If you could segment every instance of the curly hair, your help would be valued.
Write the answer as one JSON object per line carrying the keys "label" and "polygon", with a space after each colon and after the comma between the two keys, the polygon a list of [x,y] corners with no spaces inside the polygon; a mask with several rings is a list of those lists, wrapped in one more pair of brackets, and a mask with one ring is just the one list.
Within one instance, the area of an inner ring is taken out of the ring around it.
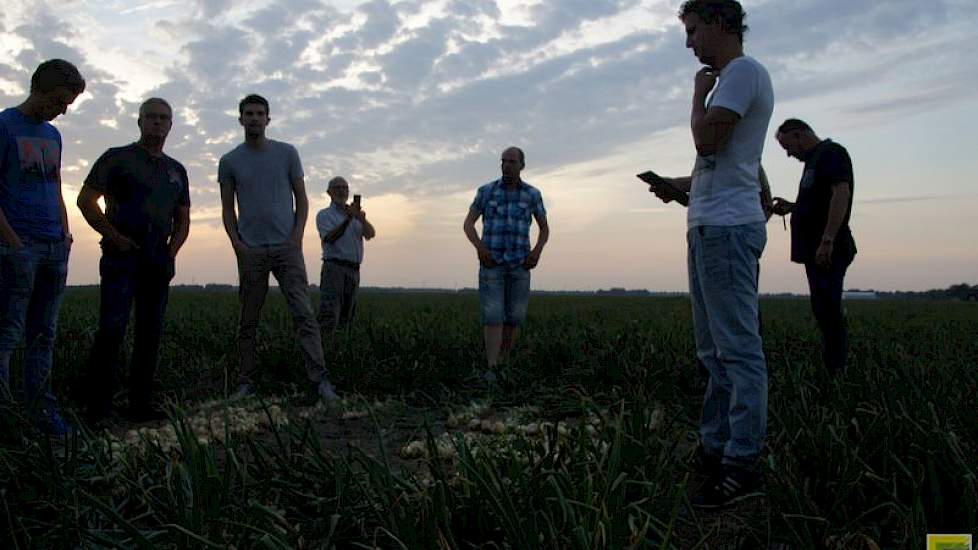
{"label": "curly hair", "polygon": [[685,19],[689,14],[695,14],[703,21],[708,24],[720,23],[722,29],[728,32],[736,34],[742,43],[744,35],[749,29],[744,22],[746,14],[738,0],[688,0],[681,5],[678,15],[681,20]]}

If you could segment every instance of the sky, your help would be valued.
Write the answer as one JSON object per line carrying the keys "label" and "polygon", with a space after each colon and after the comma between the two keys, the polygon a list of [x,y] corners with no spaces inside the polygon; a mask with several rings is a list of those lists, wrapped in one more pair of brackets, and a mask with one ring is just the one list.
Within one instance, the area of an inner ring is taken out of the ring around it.
{"label": "sky", "polygon": [[[266,96],[272,105],[268,137],[295,144],[303,161],[311,212],[303,245],[311,282],[317,281],[322,255],[313,220],[316,211],[329,205],[325,184],[334,174],[346,176],[378,234],[366,247],[362,285],[459,288],[477,286],[477,256],[462,232],[462,223],[478,186],[499,177],[499,155],[506,146],[519,145],[527,154],[523,178],[542,191],[552,233],[532,281],[537,289],[580,290],[616,287],[687,291],[684,208],[660,203],[633,175],[650,168],[663,175],[688,175],[696,157],[688,127],[690,95],[698,63],[685,45],[675,0],[66,0],[0,1],[0,107],[16,106],[26,97],[31,73],[42,60],[58,56],[78,64],[89,86],[56,124],[63,135],[63,191],[75,240],[69,267],[69,285],[98,283],[98,237],[73,206],[83,179],[103,150],[135,141],[137,106],[146,97],[161,96],[173,104],[175,121],[164,151],[187,166],[191,182],[191,235],[178,260],[175,284],[237,283],[236,262],[220,219],[217,160],[243,140],[236,103],[249,92]],[[770,71],[777,99],[763,159],[775,196],[795,197],[802,164],[785,156],[772,135],[782,119],[797,116],[848,149],[854,161],[855,195],[851,226],[860,251],[845,280],[847,288],[919,290],[978,281],[978,134],[972,128],[978,116],[973,50],[978,14],[970,0],[748,0],[745,50]],[[804,268],[788,261],[790,238],[777,216],[768,225],[768,242],[762,260],[761,292],[806,292]]]}

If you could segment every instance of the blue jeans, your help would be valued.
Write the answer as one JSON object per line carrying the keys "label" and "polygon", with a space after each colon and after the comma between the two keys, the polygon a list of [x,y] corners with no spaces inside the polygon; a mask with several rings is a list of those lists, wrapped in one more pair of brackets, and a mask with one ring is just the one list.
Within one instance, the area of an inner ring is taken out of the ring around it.
{"label": "blue jeans", "polygon": [[153,252],[104,252],[100,262],[100,298],[99,325],[89,359],[89,411],[95,415],[103,416],[109,413],[117,384],[121,350],[133,306],[135,310],[134,340],[129,373],[129,406],[143,406],[151,400],[154,373],[157,366],[169,285],[174,273],[174,261],[164,247]]}
{"label": "blue jeans", "polygon": [[54,242],[39,241],[22,237],[23,247],[16,249],[0,244],[0,402],[6,400],[11,392],[9,386],[11,356],[22,340],[26,343],[24,366],[25,401],[28,406],[50,411],[57,411],[56,400],[51,389],[51,375],[53,359],[53,348],[60,305],[66,284],[68,249],[66,241]]}
{"label": "blue jeans", "polygon": [[811,263],[806,263],[805,268],[809,284],[811,306],[822,335],[822,352],[824,365],[831,375],[839,375],[846,371],[849,337],[845,318],[842,307],[843,280],[849,264],[834,262],[828,270],[824,270]]}
{"label": "blue jeans", "polygon": [[706,452],[723,457],[723,463],[755,470],[766,437],[768,388],[766,364],[758,327],[758,264],[766,242],[766,231],[763,223],[732,226],[700,226],[688,230],[688,270],[697,355],[710,374],[704,402],[700,429],[701,441]]}
{"label": "blue jeans", "polygon": [[520,326],[526,318],[530,288],[530,272],[520,266],[504,266],[498,265],[491,268],[480,266],[479,279],[480,315],[483,326]]}

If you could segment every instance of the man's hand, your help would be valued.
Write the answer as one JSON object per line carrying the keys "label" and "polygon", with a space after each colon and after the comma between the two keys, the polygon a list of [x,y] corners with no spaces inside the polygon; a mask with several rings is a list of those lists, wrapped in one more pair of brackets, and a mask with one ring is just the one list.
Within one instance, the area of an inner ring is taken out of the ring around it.
{"label": "man's hand", "polygon": [[781,197],[774,197],[770,208],[773,213],[782,216],[789,214],[794,210],[795,204]]}
{"label": "man's hand", "polygon": [[488,268],[496,267],[496,264],[492,257],[491,251],[484,246],[479,246],[477,250],[478,257],[481,265]]}
{"label": "man's hand", "polygon": [[106,237],[109,248],[117,252],[128,252],[138,250],[139,246],[133,240],[117,231],[113,230],[111,234]]}
{"label": "man's hand", "polygon": [[694,84],[694,95],[705,97],[713,89],[716,84],[718,74],[715,69],[708,67],[704,67],[696,73]]}
{"label": "man's hand", "polygon": [[10,230],[9,234],[5,233],[0,233],[0,243],[1,243],[14,249],[19,249],[23,247],[23,243],[15,232],[11,231]]}
{"label": "man's hand", "polygon": [[818,267],[825,270],[831,269],[832,263],[831,259],[833,250],[833,241],[823,239],[818,248],[815,255],[815,262]]}
{"label": "man's hand", "polygon": [[242,239],[234,239],[231,243],[233,249],[237,255],[241,255],[247,253],[250,247],[244,243]]}
{"label": "man's hand", "polygon": [[527,270],[531,270],[536,267],[538,263],[540,258],[541,252],[537,250],[532,250],[528,255],[524,262],[523,261],[522,267]]}
{"label": "man's hand", "polygon": [[662,201],[667,204],[675,200],[680,201],[685,198],[685,194],[667,185],[658,185],[650,184],[650,189],[648,190],[657,196]]}

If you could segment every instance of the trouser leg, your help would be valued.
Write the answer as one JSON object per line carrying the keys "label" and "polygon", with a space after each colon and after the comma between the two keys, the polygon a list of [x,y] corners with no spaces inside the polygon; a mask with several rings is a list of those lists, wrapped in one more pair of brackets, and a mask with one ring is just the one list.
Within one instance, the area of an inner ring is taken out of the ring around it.
{"label": "trouser leg", "polygon": [[848,266],[833,266],[826,271],[812,264],[805,264],[809,284],[812,309],[821,333],[823,363],[830,374],[841,374],[846,370],[849,340],[848,330],[842,306],[842,297],[845,273]]}
{"label": "trouser leg", "polygon": [[253,249],[238,254],[240,315],[239,320],[238,350],[239,358],[239,383],[250,383],[257,372],[257,333],[263,305],[268,291],[269,259],[268,251],[263,249]]}
{"label": "trouser leg", "polygon": [[157,269],[141,269],[136,287],[135,300],[135,308],[134,343],[129,375],[130,406],[148,405],[152,398],[154,376],[158,365],[160,347],[163,331],[165,312],[168,301],[169,283],[172,276],[172,259],[167,259],[164,266],[152,266]]}
{"label": "trouser leg", "polygon": [[99,323],[88,361],[88,400],[89,412],[94,416],[104,416],[111,411],[113,397],[117,386],[120,369],[120,354],[130,316],[133,297],[135,290],[135,259],[129,255],[112,255],[104,254],[100,261],[100,296]]}
{"label": "trouser leg", "polygon": [[68,254],[67,242],[36,244],[44,250],[38,251],[33,290],[28,308],[25,327],[26,352],[25,357],[25,399],[29,406],[33,406],[52,411],[57,409],[57,403],[52,391],[53,349],[61,301],[66,283]]}
{"label": "trouser leg", "polygon": [[272,266],[272,272],[278,282],[294,321],[296,336],[304,361],[308,378],[314,382],[318,382],[327,376],[326,368],[319,325],[313,312],[309,295],[309,285],[301,249],[296,246],[290,245],[274,251],[274,262]]}

